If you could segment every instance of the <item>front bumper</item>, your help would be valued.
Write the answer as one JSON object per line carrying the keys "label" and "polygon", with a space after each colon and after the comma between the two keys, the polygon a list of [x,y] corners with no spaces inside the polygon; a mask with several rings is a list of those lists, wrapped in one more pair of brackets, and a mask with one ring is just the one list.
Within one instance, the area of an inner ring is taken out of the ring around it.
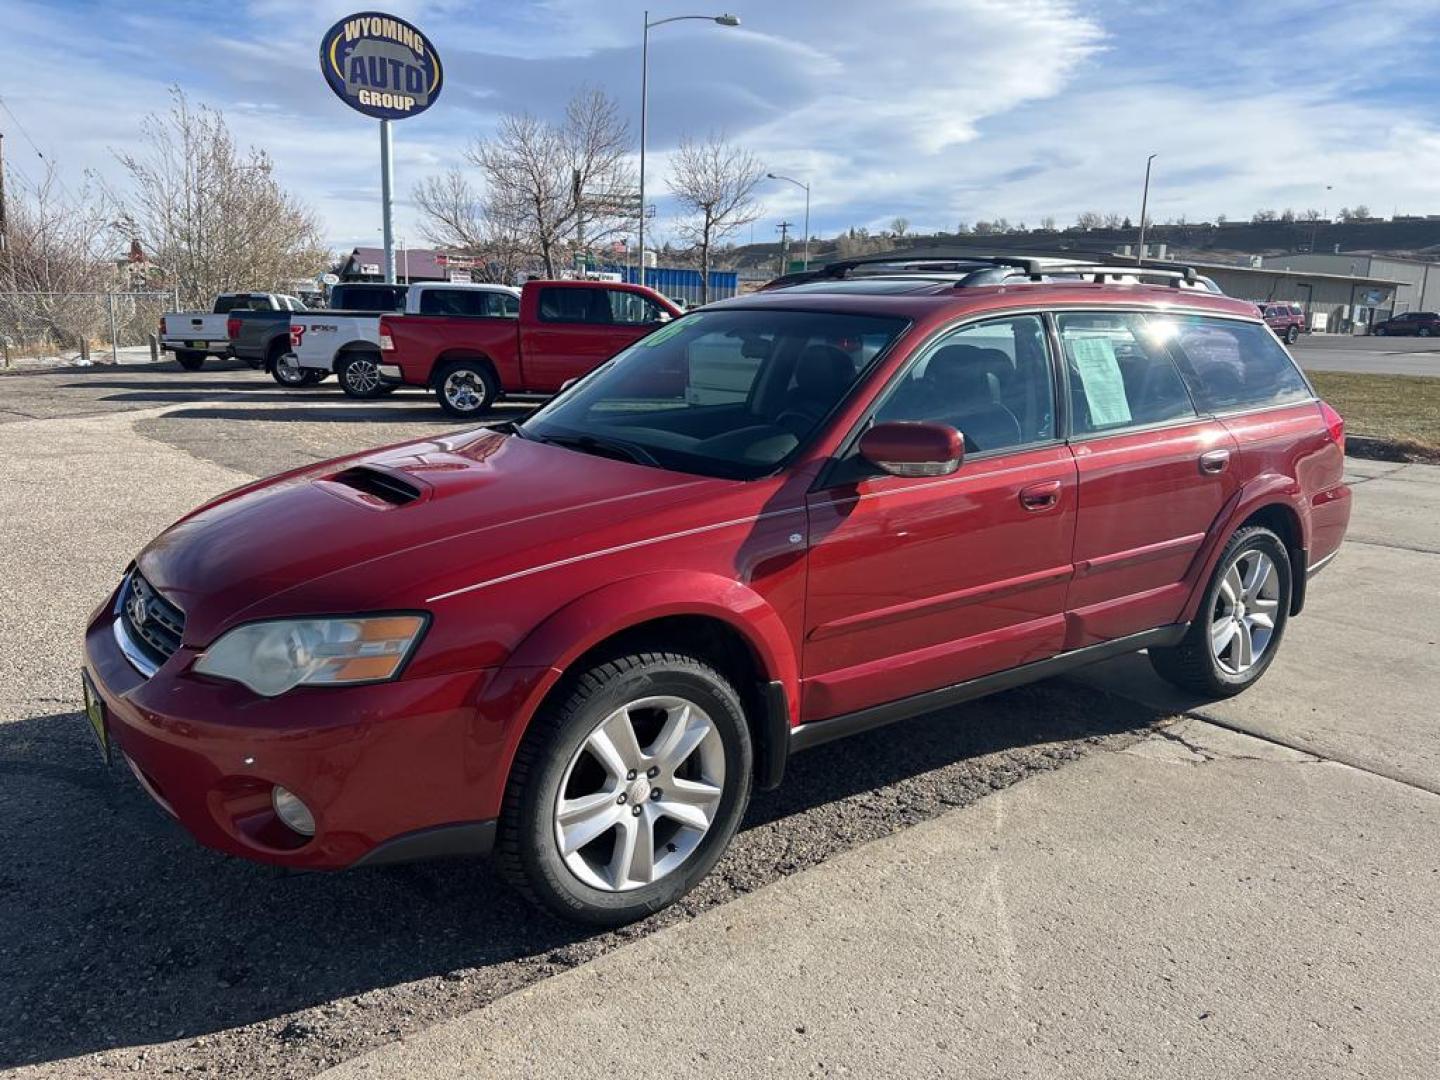
{"label": "front bumper", "polygon": [[[489,669],[345,688],[302,688],[273,699],[260,698],[239,685],[188,674],[196,652],[184,646],[148,679],[124,657],[113,631],[111,604],[94,615],[85,635],[85,668],[106,708],[109,738],[153,799],[207,847],[253,860],[302,869],[334,869],[443,854],[483,854],[488,850],[503,789],[503,758],[484,737],[495,726],[479,723],[475,702],[493,674]],[[303,798],[317,822],[313,838],[289,830],[274,813],[270,795],[277,784]]]}

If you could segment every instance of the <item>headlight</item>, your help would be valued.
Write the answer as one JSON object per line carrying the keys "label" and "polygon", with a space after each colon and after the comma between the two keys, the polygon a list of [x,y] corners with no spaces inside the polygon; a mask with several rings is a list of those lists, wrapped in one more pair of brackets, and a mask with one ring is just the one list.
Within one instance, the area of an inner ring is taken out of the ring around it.
{"label": "headlight", "polygon": [[395,677],[416,644],[426,622],[422,615],[389,615],[357,618],[280,620],[243,625],[228,632],[198,659],[194,670],[209,675],[239,682],[262,696],[275,697],[299,685],[338,685],[384,681]]}

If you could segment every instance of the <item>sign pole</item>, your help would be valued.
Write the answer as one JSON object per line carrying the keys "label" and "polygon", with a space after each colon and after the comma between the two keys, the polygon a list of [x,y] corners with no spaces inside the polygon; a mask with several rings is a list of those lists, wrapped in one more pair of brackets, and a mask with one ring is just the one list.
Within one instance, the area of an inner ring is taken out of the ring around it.
{"label": "sign pole", "polygon": [[382,184],[382,219],[385,281],[392,284],[396,282],[396,276],[393,225],[392,217],[393,209],[393,151],[391,127],[391,121],[383,118],[380,122],[380,137]]}

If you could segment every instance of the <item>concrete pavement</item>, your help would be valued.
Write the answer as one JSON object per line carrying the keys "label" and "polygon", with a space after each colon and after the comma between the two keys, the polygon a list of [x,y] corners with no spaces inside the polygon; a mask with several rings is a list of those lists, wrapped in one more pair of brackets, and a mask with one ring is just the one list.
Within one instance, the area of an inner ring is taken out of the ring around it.
{"label": "concrete pavement", "polygon": [[1434,703],[1439,697],[1440,467],[1350,462],[1356,501],[1351,544],[1315,584],[1306,613],[1291,624],[1283,654],[1256,689],[1222,704],[1186,701],[1153,676],[1140,656],[1085,672],[1088,685],[1188,715],[1166,728],[866,846],[472,1012],[322,1073],[329,1080],[377,1077],[771,1076],[1162,1077],[1370,1077],[1402,1079],[1434,1074],[1440,1039],[1440,733]]}

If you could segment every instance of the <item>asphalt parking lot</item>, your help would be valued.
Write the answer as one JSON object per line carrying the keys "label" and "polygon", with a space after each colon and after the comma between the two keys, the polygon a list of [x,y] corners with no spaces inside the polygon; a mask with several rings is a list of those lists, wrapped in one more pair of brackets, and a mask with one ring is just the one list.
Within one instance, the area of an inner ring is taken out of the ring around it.
{"label": "asphalt parking lot", "polygon": [[[0,816],[0,996],[0,1069],[34,1077],[196,1072],[223,1077],[307,1076],[341,1063],[364,1075],[450,1075],[451,1049],[503,1076],[545,1071],[522,1052],[583,1008],[590,1024],[606,1013],[583,989],[607,971],[635,986],[637,968],[665,949],[669,964],[636,1001],[662,996],[704,969],[723,976],[680,1020],[701,1027],[721,1007],[741,1029],[714,1060],[653,1058],[660,1074],[824,1074],[824,1051],[774,1053],[770,1028],[736,1019],[790,991],[803,1019],[776,1012],[781,1027],[814,1029],[830,1003],[873,1042],[877,1023],[854,993],[827,994],[888,962],[882,1003],[896,1016],[891,1064],[853,1074],[937,1074],[936,1039],[973,1037],[996,1076],[1015,1060],[1037,1075],[1114,1075],[1133,1060],[1162,1075],[1160,1046],[1194,1047],[1209,1076],[1234,1075],[1248,1048],[1273,1076],[1314,1050],[1336,1055],[1334,1069],[1300,1068],[1287,1075],[1419,1076],[1432,1063],[1440,865],[1436,848],[1440,747],[1433,721],[1440,619],[1413,598],[1440,591],[1440,469],[1355,463],[1357,513],[1346,554],[1317,583],[1311,612],[1294,624],[1284,657],[1254,693],[1219,707],[1166,694],[1140,662],[1118,661],[1079,680],[1047,682],[799,756],[783,789],[757,798],[735,847],[707,882],[680,907],[622,932],[591,935],[541,916],[503,889],[484,865],[435,864],[334,875],[286,875],[200,850],[159,814],[119,766],[104,770],[79,713],[76,643],[85,617],[143,542],[198,501],[256,476],[363,447],[456,428],[426,396],[402,393],[372,404],[347,401],[330,385],[292,393],[241,367],[190,374],[162,367],[0,375],[0,596]],[[1205,1044],[1192,1017],[1134,1016],[1135,1002],[1158,986],[1133,977],[1160,952],[1190,948],[1174,1007],[1202,1012],[1200,985],[1232,991],[1262,977],[1279,985],[1225,1016],[1245,1038]],[[947,925],[944,942],[978,942],[979,959],[921,934],[927,960],[895,948],[888,958],[852,943],[899,941],[924,913],[950,907],[978,912]],[[1036,899],[1071,893],[1052,909],[1011,890],[1009,914],[996,922],[995,816],[1006,813],[1004,842],[1030,852],[1019,878]],[[1129,1056],[1097,1057],[1065,1073],[1047,1045],[1130,1041]],[[1093,999],[1068,1022],[1034,1006],[1037,979]],[[1062,858],[1086,833],[1126,838],[1088,867]],[[571,1076],[611,1070],[611,1047],[596,1040],[591,1056],[556,1055]],[[1146,883],[1089,906],[1073,890],[1130,873]],[[1335,1009],[1275,1008],[1288,982],[1335,1004]],[[958,999],[969,1020],[934,1011],[935,987]],[[835,1030],[831,1065],[864,1052]],[[880,923],[847,925],[869,902],[874,881]],[[974,993],[945,984],[965,963]],[[824,963],[786,959],[787,942]],[[767,962],[787,977],[756,985]],[[522,415],[524,403],[498,408],[496,420]],[[388,1057],[406,1036],[416,1057]]]}

